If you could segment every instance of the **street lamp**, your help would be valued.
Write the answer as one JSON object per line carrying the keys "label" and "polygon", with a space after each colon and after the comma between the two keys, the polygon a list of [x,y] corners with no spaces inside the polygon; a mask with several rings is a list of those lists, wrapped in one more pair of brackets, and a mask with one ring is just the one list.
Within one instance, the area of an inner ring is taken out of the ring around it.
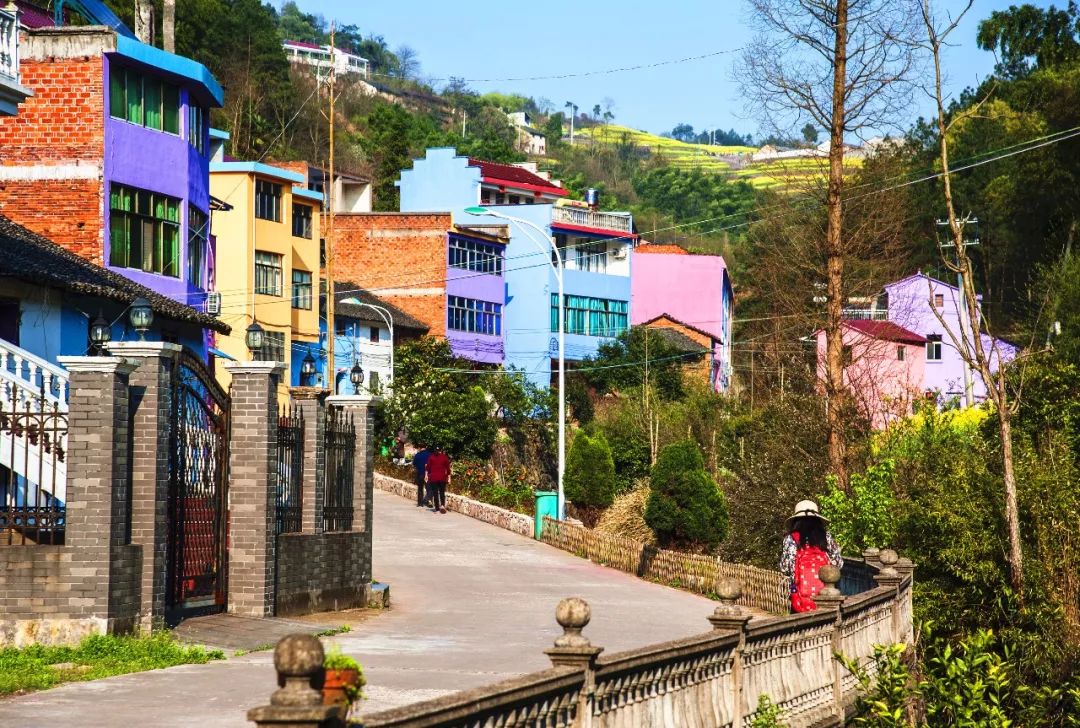
{"label": "street lamp", "polygon": [[264,345],[265,335],[264,329],[254,320],[251,325],[246,329],[245,336],[245,342],[254,360],[259,360],[260,353]]}
{"label": "street lamp", "polygon": [[[558,285],[558,411],[558,484],[557,513],[559,520],[565,519],[565,504],[564,483],[566,455],[565,450],[566,443],[565,430],[566,415],[565,392],[565,327],[564,264],[563,255],[552,237],[543,229],[531,221],[497,212],[481,206],[465,208],[464,213],[481,216],[490,216],[523,226],[529,239],[538,247],[548,260],[556,276]],[[541,242],[527,232],[528,227],[538,231],[547,244]],[[548,247],[553,252],[556,262],[552,262],[548,256]]]}
{"label": "street lamp", "polygon": [[309,387],[316,372],[316,363],[315,359],[310,351],[308,351],[303,360],[301,366],[301,375],[302,381],[306,381]]}
{"label": "street lamp", "polygon": [[146,298],[140,296],[134,299],[130,306],[129,316],[129,320],[132,326],[139,334],[140,340],[144,341],[146,333],[152,324],[154,316],[152,308],[149,302]]}
{"label": "street lamp", "polygon": [[353,395],[359,395],[359,387],[363,384],[364,378],[364,374],[359,362],[355,362],[350,371],[350,380],[353,386]]}
{"label": "street lamp", "polygon": [[368,307],[376,311],[388,326],[390,338],[390,361],[389,386],[392,387],[394,376],[394,348],[395,344],[393,319],[391,313],[387,308],[373,304],[362,302],[354,297],[341,302],[347,302],[353,305]]}
{"label": "street lamp", "polygon": [[111,340],[111,328],[108,322],[103,317],[100,310],[98,316],[91,323],[89,333],[90,340],[93,348],[99,352],[103,351],[104,345]]}

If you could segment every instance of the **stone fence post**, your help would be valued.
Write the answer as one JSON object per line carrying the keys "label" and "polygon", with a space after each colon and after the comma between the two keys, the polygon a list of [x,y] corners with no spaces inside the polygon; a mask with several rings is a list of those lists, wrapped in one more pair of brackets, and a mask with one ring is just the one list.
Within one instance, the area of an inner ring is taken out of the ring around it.
{"label": "stone fence post", "polygon": [[556,609],[556,619],[565,633],[556,639],[553,647],[545,650],[554,667],[570,667],[584,670],[584,678],[576,714],[575,728],[591,728],[592,702],[595,689],[595,669],[597,658],[604,648],[595,646],[581,632],[591,619],[591,609],[587,602],[577,597],[570,597],[560,601]]}
{"label": "stone fence post", "polygon": [[743,722],[743,655],[745,650],[746,634],[745,629],[751,617],[742,610],[736,603],[742,595],[742,585],[736,578],[724,577],[717,581],[717,593],[721,603],[708,618],[715,630],[730,630],[739,632],[739,642],[734,652],[732,668],[732,703],[731,726],[741,726]]}
{"label": "stone fence post", "polygon": [[[840,609],[844,598],[838,587],[841,577],[841,569],[830,564],[820,568],[819,577],[825,585],[814,599],[818,609],[824,611],[830,611],[836,614],[832,632],[832,655],[842,653],[842,640],[843,636],[841,627],[842,617]],[[844,669],[837,659],[833,659],[831,663],[833,674],[833,707],[835,715],[842,725],[845,717],[842,678]]]}
{"label": "stone fence post", "polygon": [[143,547],[141,591],[140,628],[150,630],[165,617],[167,568],[170,424],[174,412],[172,381],[182,347],[173,343],[143,341],[111,342],[107,347],[110,353],[123,358],[137,367],[130,376],[131,395],[132,453],[132,542]]}
{"label": "stone fence post", "polygon": [[277,478],[278,380],[284,369],[284,363],[264,361],[243,361],[224,364],[232,377],[229,501],[230,505],[228,603],[228,612],[255,617],[273,616],[275,607],[275,589],[274,578],[276,547],[275,518]]}
{"label": "stone fence post", "polygon": [[370,395],[334,395],[326,398],[326,405],[340,408],[352,418],[355,429],[355,442],[353,484],[353,505],[354,509],[353,530],[365,532],[363,580],[366,584],[371,582],[371,568],[373,511],[372,507],[373,493],[374,458],[374,405],[378,402],[377,398]]}
{"label": "stone fence post", "polygon": [[294,634],[279,640],[274,652],[274,664],[278,675],[279,689],[272,694],[270,705],[254,708],[248,711],[247,718],[261,728],[338,728],[345,725],[345,712],[340,705],[323,705],[320,689],[324,675],[324,651],[319,638],[310,635]]}
{"label": "stone fence post", "polygon": [[303,473],[301,501],[302,505],[301,525],[303,533],[323,533],[323,515],[325,500],[325,450],[324,446],[326,423],[326,398],[329,390],[309,387],[292,388],[290,392],[295,408],[302,415],[304,424],[303,443]]}

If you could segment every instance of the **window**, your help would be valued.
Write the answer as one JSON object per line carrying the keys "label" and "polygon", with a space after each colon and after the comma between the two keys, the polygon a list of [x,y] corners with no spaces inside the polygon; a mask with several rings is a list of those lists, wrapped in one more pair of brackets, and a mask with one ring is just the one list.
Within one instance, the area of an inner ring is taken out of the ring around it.
{"label": "window", "polygon": [[171,84],[148,77],[129,69],[114,65],[110,69],[110,116],[121,119],[138,125],[178,135],[180,106],[179,89]]}
{"label": "window", "polygon": [[501,335],[501,304],[454,296],[448,296],[448,305],[447,328],[454,330],[490,335]]}
{"label": "window", "polygon": [[259,355],[259,360],[264,361],[285,362],[285,333],[281,332],[266,330],[264,333],[264,342]]}
{"label": "window", "polygon": [[939,309],[944,307],[944,294],[934,294],[934,303],[935,307]]}
{"label": "window", "polygon": [[292,308],[297,309],[308,310],[312,310],[312,275],[309,271],[293,270],[292,275]]}
{"label": "window", "polygon": [[[624,301],[594,298],[585,296],[565,295],[565,333],[594,336],[613,337],[626,330],[629,326],[628,315],[628,302]],[[551,332],[558,331],[558,294],[551,294]]]}
{"label": "window", "polygon": [[292,236],[309,239],[313,239],[313,228],[312,224],[313,214],[312,207],[308,205],[298,204],[293,204],[292,209]]}
{"label": "window", "polygon": [[504,251],[500,246],[464,239],[451,235],[449,243],[449,263],[450,267],[482,273],[501,275],[503,271],[503,259]]}
{"label": "window", "polygon": [[207,128],[206,123],[207,111],[202,107],[189,102],[188,137],[190,145],[194,148],[202,155],[206,155],[207,139]]}
{"label": "window", "polygon": [[379,372],[375,370],[369,371],[369,390],[372,392],[377,392],[379,388]]}
{"label": "window", "polygon": [[380,340],[380,330],[377,326],[373,326],[369,328],[369,338],[372,343],[378,343]]}
{"label": "window", "polygon": [[500,204],[505,204],[506,200],[506,194],[499,192],[501,193],[495,193],[495,204],[502,205]]}
{"label": "window", "polygon": [[267,295],[282,296],[282,256],[277,254],[255,251],[255,293]]}
{"label": "window", "polygon": [[190,284],[198,288],[206,288],[206,266],[207,256],[209,219],[208,215],[197,208],[189,205],[188,214],[188,234],[187,276]]}
{"label": "window", "polygon": [[119,267],[135,268],[148,272],[179,278],[180,200],[170,197],[113,183],[110,189],[110,264]]}
{"label": "window", "polygon": [[896,359],[899,361],[905,361],[906,352],[905,351],[905,347],[902,345],[898,345],[896,351]]}
{"label": "window", "polygon": [[517,195],[509,195],[509,204],[516,205],[521,203],[521,198]]}
{"label": "window", "polygon": [[927,337],[926,352],[926,361],[942,361],[942,339],[941,335],[930,335]]}
{"label": "window", "polygon": [[282,185],[262,180],[256,180],[255,195],[255,201],[256,207],[255,214],[257,218],[277,222],[281,222],[281,211]]}
{"label": "window", "polygon": [[575,258],[578,270],[600,273],[606,273],[607,265],[607,243],[595,243],[578,245],[575,249]]}

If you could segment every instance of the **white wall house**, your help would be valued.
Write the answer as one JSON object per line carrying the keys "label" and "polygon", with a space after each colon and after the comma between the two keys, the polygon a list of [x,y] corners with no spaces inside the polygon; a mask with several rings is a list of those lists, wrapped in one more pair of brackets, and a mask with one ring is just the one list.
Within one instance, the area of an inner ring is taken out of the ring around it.
{"label": "white wall house", "polygon": [[282,46],[291,62],[309,65],[322,69],[328,69],[333,67],[338,74],[358,74],[366,79],[370,74],[370,65],[367,59],[361,57],[336,48],[300,41],[285,40]]}

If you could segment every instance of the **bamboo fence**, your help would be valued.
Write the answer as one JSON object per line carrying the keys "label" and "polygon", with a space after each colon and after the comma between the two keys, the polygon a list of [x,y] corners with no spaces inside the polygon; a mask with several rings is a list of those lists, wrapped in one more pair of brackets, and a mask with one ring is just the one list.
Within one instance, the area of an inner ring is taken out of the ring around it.
{"label": "bamboo fence", "polygon": [[582,526],[545,517],[541,540],[550,545],[594,562],[670,586],[685,589],[709,596],[715,595],[718,579],[731,576],[741,583],[743,593],[737,603],[742,606],[759,609],[771,614],[784,615],[789,612],[790,603],[785,578],[778,572],[744,564],[725,562],[713,557],[662,549],[630,538],[600,533]]}

